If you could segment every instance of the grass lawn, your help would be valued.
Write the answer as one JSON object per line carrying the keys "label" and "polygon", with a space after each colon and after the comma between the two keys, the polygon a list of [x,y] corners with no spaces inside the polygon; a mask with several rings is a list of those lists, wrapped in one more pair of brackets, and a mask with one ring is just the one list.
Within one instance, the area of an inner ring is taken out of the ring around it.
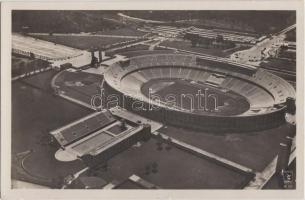
{"label": "grass lawn", "polygon": [[274,58],[268,58],[267,60],[261,63],[261,67],[268,68],[274,68],[280,70],[285,70],[293,72],[296,72],[296,62],[286,60],[282,59]]}
{"label": "grass lawn", "polygon": [[20,75],[26,73],[45,68],[49,67],[49,63],[46,61],[38,59],[31,59],[26,57],[20,56],[12,55],[12,77]]}
{"label": "grass lawn", "polygon": [[283,139],[289,132],[291,128],[285,124],[275,128],[271,129],[262,131],[242,133],[215,134],[201,131],[194,131],[181,128],[177,127],[169,126],[161,128],[159,132],[166,134],[169,136],[177,139],[227,159],[245,166],[258,171],[262,171],[271,161],[277,154],[279,148],[279,144]]}
{"label": "grass lawn", "polygon": [[[130,175],[135,174],[152,183],[162,188],[167,189],[223,189],[225,188],[230,189],[239,188],[244,182],[248,180],[248,177],[237,172],[226,168],[205,159],[199,157],[170,145],[170,149],[168,149],[168,144],[161,143],[161,149],[158,145],[158,140],[152,137],[149,141],[145,142],[139,147],[132,147],[117,155],[112,158],[107,162],[108,170],[99,169],[97,175],[105,180],[110,181],[114,179],[120,181],[126,180]],[[154,165],[156,171],[152,170]]]}
{"label": "grass lawn", "polygon": [[59,36],[39,35],[41,36],[37,36],[37,38],[48,41],[60,44],[79,49],[86,50],[92,48],[104,47],[108,45],[114,45],[112,44],[133,40],[129,38],[122,38],[104,37],[91,35],[89,36],[75,36],[71,35],[67,36]]}
{"label": "grass lawn", "polygon": [[[55,178],[61,175],[66,175],[77,171],[85,167],[80,161],[76,161],[67,163],[57,161],[54,156],[54,152],[58,149],[45,143],[45,139],[48,137],[49,131],[56,129],[64,125],[91,113],[92,111],[53,95],[49,90],[51,78],[58,72],[50,71],[12,82],[12,156],[14,156],[18,153],[32,149],[33,153],[24,161],[24,166],[30,173],[40,177],[50,178]],[[14,178],[19,179],[23,177],[27,182],[35,182],[36,178],[29,176],[25,177],[16,170],[16,166],[12,166],[12,170],[14,174]]]}
{"label": "grass lawn", "polygon": [[136,45],[122,49],[119,49],[114,52],[114,53],[118,53],[118,54],[131,51],[132,51],[148,50],[149,48],[149,46],[147,45],[140,44]]}
{"label": "grass lawn", "polygon": [[[101,81],[102,81],[102,77],[98,75],[82,72],[72,72],[64,71],[56,78],[55,83],[56,85],[60,87],[60,91],[64,92],[64,94],[68,96],[88,104],[90,105],[92,96],[97,94],[100,92],[98,88]],[[79,84],[81,85],[76,85]]]}
{"label": "grass lawn", "polygon": [[157,54],[172,53],[174,52],[171,50],[137,50],[135,51],[123,51],[119,53],[119,54],[129,57],[139,56],[142,55]]}
{"label": "grass lawn", "polygon": [[114,35],[131,36],[142,36],[146,34],[146,32],[143,32],[135,29],[129,28],[119,28],[121,29],[117,29],[105,31],[101,31],[97,32],[97,34],[106,35]]}
{"label": "grass lawn", "polygon": [[[161,43],[160,46],[165,46],[179,49],[191,51],[195,52],[200,53],[217,56],[222,57],[226,57],[233,53],[232,51],[228,51],[226,52],[220,49],[207,49],[199,47],[192,47],[191,42],[189,41],[165,41]],[[234,51],[238,51],[241,50],[242,47],[234,49]]]}

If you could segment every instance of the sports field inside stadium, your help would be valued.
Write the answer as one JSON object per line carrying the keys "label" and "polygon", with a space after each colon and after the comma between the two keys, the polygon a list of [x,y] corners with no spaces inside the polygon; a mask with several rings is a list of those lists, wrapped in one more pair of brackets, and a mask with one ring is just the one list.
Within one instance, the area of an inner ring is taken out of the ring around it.
{"label": "sports field inside stadium", "polygon": [[177,107],[191,112],[199,114],[220,115],[235,115],[239,114],[248,110],[250,106],[247,100],[243,97],[231,91],[227,91],[223,89],[214,87],[211,84],[210,86],[204,83],[198,83],[192,82],[188,80],[174,79],[155,79],[148,82],[142,86],[142,92],[153,100],[155,100],[160,97],[160,101],[164,103],[170,101],[167,105],[172,104],[173,107]]}

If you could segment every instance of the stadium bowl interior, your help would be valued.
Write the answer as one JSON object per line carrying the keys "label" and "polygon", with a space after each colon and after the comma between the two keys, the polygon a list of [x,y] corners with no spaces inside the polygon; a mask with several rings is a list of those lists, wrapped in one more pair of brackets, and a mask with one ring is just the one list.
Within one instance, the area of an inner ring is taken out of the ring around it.
{"label": "stadium bowl interior", "polygon": [[[110,94],[117,94],[119,98],[119,106],[158,121],[190,128],[217,131],[251,131],[260,130],[277,126],[284,123],[285,119],[286,99],[289,97],[295,98],[295,90],[290,84],[281,78],[264,70],[249,66],[211,57],[205,57],[183,54],[156,54],[133,57],[126,61],[122,61],[114,64],[104,73],[105,83],[105,103]],[[176,104],[167,101],[167,94],[175,95]],[[142,106],[135,108],[135,106],[140,101]],[[151,98],[156,96],[160,98]]]}

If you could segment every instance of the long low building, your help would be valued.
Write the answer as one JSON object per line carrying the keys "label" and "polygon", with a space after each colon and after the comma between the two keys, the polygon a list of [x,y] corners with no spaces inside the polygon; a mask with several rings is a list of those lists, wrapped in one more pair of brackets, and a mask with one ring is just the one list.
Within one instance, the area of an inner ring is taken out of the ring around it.
{"label": "long low building", "polygon": [[81,68],[90,65],[92,61],[93,56],[97,58],[99,63],[100,62],[108,57],[105,56],[105,52],[100,50],[93,52],[82,50],[77,49],[47,41],[38,39],[33,37],[23,35],[16,33],[12,33],[12,52],[16,54],[43,60],[47,61],[55,68],[60,68],[66,64],[74,68]]}
{"label": "long low building", "polygon": [[27,56],[31,56],[32,53],[36,58],[49,61],[64,60],[83,55],[83,51],[73,48],[58,44],[42,40],[27,36],[15,33],[13,33],[12,36],[12,47],[13,53],[21,54]]}

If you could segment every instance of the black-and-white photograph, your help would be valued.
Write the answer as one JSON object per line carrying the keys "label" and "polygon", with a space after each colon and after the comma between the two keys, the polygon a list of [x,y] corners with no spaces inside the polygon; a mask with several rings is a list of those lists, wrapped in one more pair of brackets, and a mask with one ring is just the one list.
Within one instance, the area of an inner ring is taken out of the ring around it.
{"label": "black-and-white photograph", "polygon": [[139,189],[178,189],[296,190],[297,175],[296,170],[296,127],[297,123],[296,72],[296,29],[296,10],[91,10],[29,10],[15,9],[11,13],[11,189],[122,189],[126,190]]}

